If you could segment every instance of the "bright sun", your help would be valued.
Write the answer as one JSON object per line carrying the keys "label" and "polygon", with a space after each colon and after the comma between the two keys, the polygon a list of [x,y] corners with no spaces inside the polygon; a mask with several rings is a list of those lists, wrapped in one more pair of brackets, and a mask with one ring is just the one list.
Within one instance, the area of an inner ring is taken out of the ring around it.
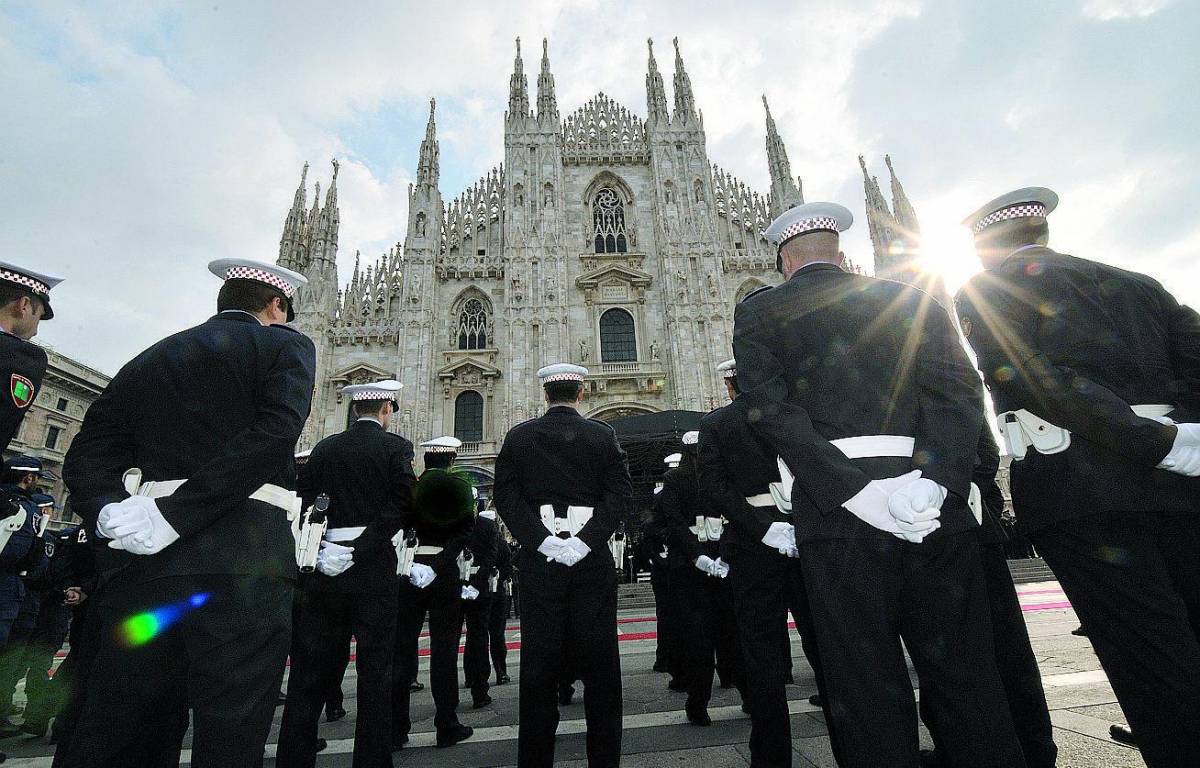
{"label": "bright sun", "polygon": [[919,261],[924,271],[941,275],[951,296],[955,294],[964,282],[981,268],[973,246],[973,242],[968,230],[960,225],[956,217],[948,210],[941,210],[939,205],[923,218],[921,233],[921,254]]}

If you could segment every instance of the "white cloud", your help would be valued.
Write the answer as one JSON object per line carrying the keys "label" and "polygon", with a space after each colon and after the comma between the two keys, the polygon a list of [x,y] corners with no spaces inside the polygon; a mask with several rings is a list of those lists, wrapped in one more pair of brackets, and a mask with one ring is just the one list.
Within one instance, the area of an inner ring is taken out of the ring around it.
{"label": "white cloud", "polygon": [[1172,4],[1175,0],[1086,0],[1082,8],[1082,13],[1085,17],[1103,21],[1148,17],[1162,10]]}

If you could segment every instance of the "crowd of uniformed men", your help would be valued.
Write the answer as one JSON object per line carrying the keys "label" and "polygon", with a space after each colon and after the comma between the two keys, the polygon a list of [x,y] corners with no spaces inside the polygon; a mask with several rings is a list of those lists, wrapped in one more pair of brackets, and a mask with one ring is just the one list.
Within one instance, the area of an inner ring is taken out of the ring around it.
{"label": "crowd of uniformed men", "polygon": [[[720,366],[732,402],[705,415],[669,461],[641,539],[660,607],[657,670],[669,672],[692,724],[706,727],[714,677],[738,691],[751,721],[751,765],[791,766],[789,612],[811,667],[839,766],[1054,766],[1057,752],[1040,676],[1004,554],[997,448],[982,395],[989,388],[1012,467],[1012,495],[1021,530],[1056,573],[1100,659],[1148,766],[1192,766],[1200,757],[1200,320],[1150,277],[1053,251],[1047,245],[1055,193],[1037,186],[1002,195],[967,217],[984,270],[962,287],[952,312],[915,286],[845,272],[838,239],[853,217],[837,203],[809,203],[787,210],[765,230],[786,281],[741,300],[734,316],[733,358]],[[269,263],[224,258],[209,267],[223,282],[212,319],[156,343],[123,367],[89,411],[64,463],[72,508],[84,524],[45,534],[54,501],[34,493],[42,467],[29,456],[6,461],[0,527],[0,710],[10,708],[13,684],[28,673],[24,732],[41,735],[55,716],[56,766],[174,766],[190,721],[194,766],[260,764],[288,658],[291,662],[276,761],[286,768],[315,765],[319,716],[342,717],[341,688],[353,637],[358,689],[353,765],[386,767],[409,738],[420,634],[427,624],[437,746],[449,747],[473,735],[459,720],[458,644],[465,624],[464,673],[475,708],[490,706],[489,682],[507,683],[504,630],[514,565],[520,583],[519,767],[552,766],[559,709],[583,682],[589,766],[620,765],[623,686],[617,638],[617,573],[634,499],[626,458],[610,426],[581,416],[587,369],[562,362],[539,370],[548,410],[508,431],[496,463],[494,493],[486,508],[455,460],[459,441],[447,436],[423,442],[423,474],[414,476],[414,445],[390,426],[402,392],[393,380],[344,387],[355,418],[348,428],[293,456],[314,392],[314,343],[288,326],[302,276]],[[42,382],[46,353],[29,341],[50,309],[52,277],[0,262],[0,366],[10,389],[0,413],[0,439],[7,446]],[[51,685],[46,674],[72,614],[70,654]],[[928,727],[935,750],[918,751],[918,718]],[[920,683],[916,701],[906,654]]]}

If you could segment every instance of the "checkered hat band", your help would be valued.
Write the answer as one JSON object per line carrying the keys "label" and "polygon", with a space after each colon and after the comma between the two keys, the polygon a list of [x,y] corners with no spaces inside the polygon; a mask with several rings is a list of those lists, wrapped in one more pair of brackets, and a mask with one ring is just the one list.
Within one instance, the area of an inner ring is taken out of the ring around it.
{"label": "checkered hat band", "polygon": [[736,368],[732,369],[728,369],[722,372],[724,378],[736,378],[737,374]]}
{"label": "checkered hat band", "polygon": [[1023,204],[1010,207],[994,212],[982,218],[973,225],[973,232],[977,234],[989,226],[998,222],[1023,217],[1038,217],[1046,215],[1046,207],[1041,204]]}
{"label": "checkered hat band", "polygon": [[838,224],[837,220],[831,217],[816,217],[795,222],[784,229],[779,239],[781,243],[793,237],[810,231],[823,230],[838,231]]}
{"label": "checkered hat band", "polygon": [[548,376],[542,380],[543,384],[559,381],[570,381],[583,382],[583,376],[576,373],[560,373]]}
{"label": "checkered hat band", "polygon": [[457,453],[457,448],[445,446],[430,446],[425,449],[426,452],[431,453]]}
{"label": "checkered hat band", "polygon": [[395,392],[373,391],[361,391],[353,394],[352,401],[382,400],[395,400],[399,394]]}
{"label": "checkered hat band", "polygon": [[11,282],[29,289],[36,294],[44,295],[48,295],[50,291],[50,287],[42,282],[22,274],[0,268],[0,280]]}
{"label": "checkered hat band", "polygon": [[236,266],[228,268],[224,279],[249,279],[265,283],[280,290],[288,298],[292,298],[295,288],[291,283],[275,274],[268,271],[246,266]]}

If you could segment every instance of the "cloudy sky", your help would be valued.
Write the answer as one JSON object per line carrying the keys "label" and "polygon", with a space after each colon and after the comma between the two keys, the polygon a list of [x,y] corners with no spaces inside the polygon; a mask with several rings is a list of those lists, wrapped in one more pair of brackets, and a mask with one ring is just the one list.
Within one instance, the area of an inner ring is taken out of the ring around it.
{"label": "cloudy sky", "polygon": [[[946,271],[952,287],[978,268],[958,219],[989,197],[1017,186],[1047,184],[1063,195],[1051,241],[1058,249],[1150,272],[1192,305],[1200,305],[1200,5],[1186,0],[1069,0],[993,3],[910,0],[614,3],[529,0],[517,4],[357,2],[344,9],[328,2],[90,3],[85,8],[48,1],[0,4],[0,242],[0,257],[68,278],[55,292],[57,314],[38,339],[109,374],[155,339],[201,320],[211,312],[217,286],[204,264],[216,257],[275,258],[282,222],[306,159],[314,165],[309,181],[328,182],[330,157],[340,158],[341,270],[346,277],[356,250],[373,257],[404,236],[406,185],[413,175],[429,97],[437,97],[443,195],[450,199],[503,158],[502,121],[515,36],[522,36],[532,87],[542,38],[548,36],[561,113],[567,114],[601,89],[643,116],[647,36],[658,41],[659,63],[670,86],[671,38],[678,35],[707,130],[710,157],[762,192],[768,188],[760,94],[766,93],[808,199],[834,199],[863,214],[859,152],[887,185],[883,154],[890,153],[921,218],[930,261]],[[861,218],[845,249],[861,260],[869,251]]]}

